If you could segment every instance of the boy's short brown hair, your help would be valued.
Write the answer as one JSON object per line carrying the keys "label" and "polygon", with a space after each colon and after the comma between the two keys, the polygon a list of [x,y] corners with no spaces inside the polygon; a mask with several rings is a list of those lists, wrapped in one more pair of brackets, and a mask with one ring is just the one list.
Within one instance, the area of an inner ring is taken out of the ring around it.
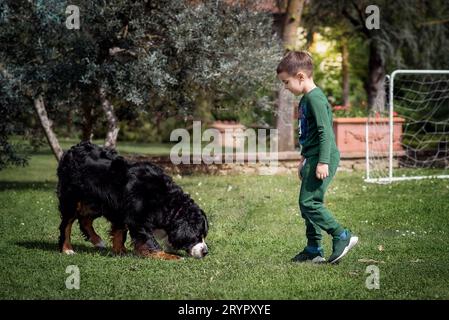
{"label": "boy's short brown hair", "polygon": [[277,68],[277,74],[284,72],[288,73],[289,75],[294,76],[300,71],[304,71],[308,77],[312,77],[313,73],[313,61],[312,57],[309,52],[303,51],[289,51],[283,58],[279,64]]}

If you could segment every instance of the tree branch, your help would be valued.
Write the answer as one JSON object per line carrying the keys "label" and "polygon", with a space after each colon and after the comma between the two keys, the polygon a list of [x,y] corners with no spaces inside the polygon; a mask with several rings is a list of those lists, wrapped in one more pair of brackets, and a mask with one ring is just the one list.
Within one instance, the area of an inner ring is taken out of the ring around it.
{"label": "tree branch", "polygon": [[449,23],[449,18],[445,18],[447,19],[436,20],[432,20],[424,22],[418,24],[418,26],[424,26],[435,25]]}
{"label": "tree branch", "polygon": [[105,147],[114,148],[115,150],[119,128],[117,124],[118,122],[114,112],[114,109],[112,104],[107,97],[105,88],[99,88],[99,95],[101,100],[101,104],[104,112],[106,116],[108,124],[108,130],[107,135],[105,141]]}
{"label": "tree branch", "polygon": [[351,1],[352,4],[357,13],[358,13],[360,24],[363,25],[365,21],[365,17],[364,17],[362,12],[360,8],[358,7],[356,2],[355,1]]}
{"label": "tree branch", "polygon": [[45,107],[44,102],[42,95],[40,95],[34,99],[34,104],[35,110],[39,118],[41,125],[44,130],[47,139],[52,151],[56,158],[59,163],[63,153],[62,149],[54,132],[52,128],[52,124],[48,117]]}
{"label": "tree branch", "polygon": [[343,16],[347,18],[352,25],[357,29],[360,29],[369,39],[370,35],[367,29],[365,28],[364,23],[363,16],[362,18],[361,13],[357,6],[353,3],[356,9],[357,12],[358,10],[360,20],[359,20],[351,15],[347,10],[346,8],[343,8],[342,12]]}

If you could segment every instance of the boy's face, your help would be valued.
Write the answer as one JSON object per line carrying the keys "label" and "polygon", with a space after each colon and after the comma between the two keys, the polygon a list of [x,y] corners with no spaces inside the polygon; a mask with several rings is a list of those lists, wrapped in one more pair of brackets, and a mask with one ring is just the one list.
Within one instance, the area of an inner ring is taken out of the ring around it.
{"label": "boy's face", "polygon": [[306,76],[303,72],[299,71],[295,76],[292,76],[286,72],[282,72],[278,74],[278,76],[279,80],[283,82],[285,86],[285,89],[289,90],[292,94],[297,95],[304,93],[304,81]]}

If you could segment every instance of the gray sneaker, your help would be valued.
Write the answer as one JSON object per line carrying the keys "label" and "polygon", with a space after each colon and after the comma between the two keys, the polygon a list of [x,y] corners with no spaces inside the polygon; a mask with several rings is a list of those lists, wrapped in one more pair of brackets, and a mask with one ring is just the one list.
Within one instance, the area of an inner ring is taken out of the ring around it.
{"label": "gray sneaker", "polygon": [[341,239],[340,237],[334,237],[333,240],[333,252],[331,256],[329,258],[329,263],[334,264],[338,263],[340,260],[342,258],[356,245],[358,241],[358,237],[357,236],[353,236],[351,232],[348,230],[346,230],[346,235],[345,239]]}
{"label": "gray sneaker", "polygon": [[323,251],[321,250],[317,253],[311,253],[305,249],[290,260],[293,262],[299,263],[310,262],[316,264],[318,264],[326,262]]}

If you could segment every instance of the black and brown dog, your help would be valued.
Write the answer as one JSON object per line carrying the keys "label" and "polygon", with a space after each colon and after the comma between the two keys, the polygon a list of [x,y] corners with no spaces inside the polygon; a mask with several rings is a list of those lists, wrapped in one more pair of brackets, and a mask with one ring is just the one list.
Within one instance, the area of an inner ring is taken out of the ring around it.
{"label": "black and brown dog", "polygon": [[117,255],[127,252],[124,245],[128,229],[137,255],[169,260],[179,259],[180,256],[164,252],[155,237],[164,238],[171,250],[186,250],[189,255],[198,258],[204,257],[209,252],[204,241],[208,231],[208,221],[202,209],[159,167],[149,162],[131,162],[118,155],[114,150],[97,146],[89,142],[82,142],[63,153],[57,172],[59,180],[57,190],[61,217],[59,245],[61,252],[68,254],[74,253],[70,240],[72,224],[78,218],[82,234],[96,247],[105,248],[104,243],[93,227],[93,219],[103,216],[112,223],[111,231],[113,250]]}

